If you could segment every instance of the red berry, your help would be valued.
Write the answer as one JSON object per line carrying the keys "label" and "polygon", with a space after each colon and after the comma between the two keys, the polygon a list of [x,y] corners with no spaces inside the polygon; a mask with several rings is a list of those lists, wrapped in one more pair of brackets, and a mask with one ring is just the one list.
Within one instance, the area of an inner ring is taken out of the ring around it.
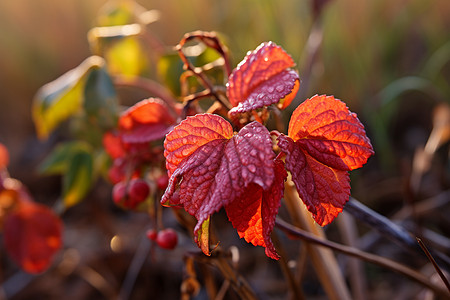
{"label": "red berry", "polygon": [[118,158],[114,160],[112,165],[108,171],[108,177],[110,181],[114,184],[124,180],[125,178],[125,173],[126,161],[122,158]]}
{"label": "red berry", "polygon": [[126,182],[122,181],[120,181],[114,185],[112,193],[114,203],[118,204],[116,205],[121,205],[122,201],[125,200],[125,199],[127,195],[127,190],[126,192],[127,187]]}
{"label": "red berry", "polygon": [[147,229],[146,235],[149,240],[151,240],[155,241],[157,237],[158,232],[154,229],[149,229],[148,231]]}
{"label": "red berry", "polygon": [[158,232],[156,239],[156,242],[161,248],[170,250],[175,248],[178,242],[178,238],[177,234],[174,229],[168,228]]}
{"label": "red berry", "polygon": [[131,202],[136,205],[146,200],[146,199],[150,193],[150,189],[148,184],[147,184],[145,180],[141,179],[132,179],[129,183],[128,193],[130,198]]}
{"label": "red berry", "polygon": [[167,174],[163,174],[157,178],[157,186],[159,190],[163,191],[167,188],[169,180]]}

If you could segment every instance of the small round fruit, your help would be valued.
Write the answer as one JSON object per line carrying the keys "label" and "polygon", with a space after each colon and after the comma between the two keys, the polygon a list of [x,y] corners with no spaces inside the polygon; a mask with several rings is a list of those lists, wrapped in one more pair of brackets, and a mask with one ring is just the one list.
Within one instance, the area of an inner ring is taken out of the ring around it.
{"label": "small round fruit", "polygon": [[159,247],[170,250],[175,248],[178,242],[178,237],[176,231],[170,228],[168,228],[158,232],[156,239],[156,243],[157,243]]}
{"label": "small round fruit", "polygon": [[136,205],[146,200],[146,199],[150,193],[150,188],[146,181],[142,179],[132,179],[129,183],[128,194],[132,203]]}
{"label": "small round fruit", "polygon": [[149,240],[151,240],[155,241],[157,237],[158,233],[155,229],[149,229],[146,231],[146,235]]}
{"label": "small round fruit", "polygon": [[112,193],[114,203],[119,206],[121,205],[123,200],[127,197],[127,186],[126,182],[122,181],[120,181],[114,185]]}
{"label": "small round fruit", "polygon": [[157,186],[159,190],[164,191],[165,191],[168,185],[169,179],[167,175],[168,174],[163,174],[157,178]]}

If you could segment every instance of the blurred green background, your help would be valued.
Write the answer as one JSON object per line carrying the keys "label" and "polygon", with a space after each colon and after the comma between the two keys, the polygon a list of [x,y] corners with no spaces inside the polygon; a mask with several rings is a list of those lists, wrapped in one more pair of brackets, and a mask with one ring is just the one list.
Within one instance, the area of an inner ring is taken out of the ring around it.
{"label": "blurred green background", "polygon": [[[446,0],[378,0],[368,1],[346,0],[328,1],[320,20],[323,31],[323,43],[311,72],[308,89],[300,88],[303,97],[319,93],[332,94],[346,101],[352,110],[358,112],[364,121],[372,110],[379,109],[385,100],[376,97],[380,91],[398,78],[417,75],[431,80],[438,95],[448,101],[450,30],[450,1]],[[27,142],[35,136],[30,111],[32,98],[38,88],[79,64],[90,54],[86,34],[95,23],[96,15],[105,2],[100,0],[39,0],[0,1],[0,139],[12,152],[12,169],[17,166],[27,148]],[[308,63],[308,50],[305,46],[313,24],[312,1],[286,0],[252,0],[208,1],[204,0],[186,1],[181,0],[147,1],[137,1],[147,9],[158,9],[161,13],[161,19],[148,27],[165,45],[175,45],[186,32],[197,30],[213,30],[222,32],[231,51],[234,65],[240,61],[248,50],[252,50],[263,41],[271,40],[283,46],[293,57],[297,64],[301,78]],[[431,105],[427,102],[423,106],[421,113],[429,113]],[[369,132],[375,130],[368,125]]]}

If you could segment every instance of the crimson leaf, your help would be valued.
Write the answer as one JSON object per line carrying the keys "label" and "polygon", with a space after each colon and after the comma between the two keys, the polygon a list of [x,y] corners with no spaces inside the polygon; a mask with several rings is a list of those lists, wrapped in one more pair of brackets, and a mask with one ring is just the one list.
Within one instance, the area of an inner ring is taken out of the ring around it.
{"label": "crimson leaf", "polygon": [[304,202],[318,224],[323,226],[329,224],[342,210],[350,195],[350,185],[347,171],[361,167],[374,152],[362,125],[355,114],[350,112],[344,103],[332,96],[316,95],[302,103],[294,112],[289,123],[288,136],[280,135],[278,139],[278,144],[282,152],[286,153],[286,169],[290,171],[298,192]]}
{"label": "crimson leaf", "polygon": [[275,178],[273,183],[269,190],[265,191],[259,186],[255,184],[250,185],[246,193],[226,206],[225,208],[229,219],[232,223],[233,227],[237,229],[239,236],[255,246],[261,246],[265,247],[266,255],[274,259],[278,259],[279,257],[271,240],[270,235],[275,224],[275,220],[280,205],[280,201],[283,195],[284,187],[284,182],[287,176],[283,162],[279,160],[275,160]]}
{"label": "crimson leaf", "polygon": [[119,120],[119,130],[123,142],[128,143],[143,143],[153,141],[162,138],[168,133],[175,121],[174,117],[171,114],[166,104],[162,100],[155,98],[150,98],[140,101],[131,107],[122,114]]}
{"label": "crimson leaf", "polygon": [[281,99],[280,107],[284,108],[288,106],[297,92],[299,87],[299,78],[297,73],[289,68],[294,66],[294,61],[283,49],[272,42],[262,44],[252,52],[248,54],[232,73],[229,77],[227,85],[227,94],[230,101],[234,108],[228,113],[232,116],[236,114],[246,112],[269,105],[279,103]]}
{"label": "crimson leaf", "polygon": [[14,211],[7,215],[4,225],[4,239],[6,248],[9,254],[21,267],[25,271],[31,273],[39,273],[48,268],[54,255],[60,248],[62,244],[62,222],[50,209],[43,205],[30,201],[22,201],[17,210]]}
{"label": "crimson leaf", "polygon": [[9,153],[7,149],[4,145],[0,143],[0,169],[6,168],[9,162]]}
{"label": "crimson leaf", "polygon": [[[175,204],[183,207],[187,212],[196,217],[198,222],[194,230],[196,237],[203,224],[213,213],[235,201],[242,201],[256,189],[267,191],[273,189],[279,196],[278,185],[273,187],[275,175],[274,169],[275,165],[273,161],[275,155],[272,150],[272,144],[268,130],[261,124],[254,122],[247,125],[234,136],[230,124],[220,116],[209,114],[201,114],[193,117],[189,117],[178,125],[166,137],[165,144],[165,154],[170,177],[169,184],[162,198],[161,202],[166,205]],[[202,247],[206,255],[209,251]],[[269,226],[271,217],[267,217]],[[272,245],[267,242],[263,245]],[[272,207],[277,205],[267,204]],[[256,201],[252,198],[248,201]],[[275,209],[269,209],[272,213]]]}

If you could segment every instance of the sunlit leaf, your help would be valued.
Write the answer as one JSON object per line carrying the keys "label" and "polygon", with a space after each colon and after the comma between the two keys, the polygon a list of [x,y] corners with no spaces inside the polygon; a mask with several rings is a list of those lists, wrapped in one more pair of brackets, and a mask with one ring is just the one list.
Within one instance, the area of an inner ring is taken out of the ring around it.
{"label": "sunlit leaf", "polygon": [[57,79],[41,87],[37,93],[33,101],[33,117],[39,138],[47,138],[50,133],[62,122],[66,120],[71,116],[79,112],[83,105],[85,84],[87,76],[92,69],[97,69],[103,66],[104,62],[102,58],[95,56],[91,56],[76,68],[69,71]]}
{"label": "sunlit leaf", "polygon": [[164,154],[166,158],[166,167],[169,173],[169,177],[175,171],[179,163],[186,158],[203,145],[214,140],[225,140],[230,139],[233,135],[233,130],[230,124],[220,117],[215,115],[203,114],[190,117],[176,126],[176,130],[171,131],[166,137],[164,144],[165,150]]}
{"label": "sunlit leaf", "polygon": [[22,202],[16,210],[6,216],[4,227],[4,243],[10,257],[25,271],[31,273],[39,273],[45,271],[50,265],[54,256],[62,246],[62,222],[50,209],[43,205],[32,202]]}
{"label": "sunlit leaf", "polygon": [[175,120],[164,101],[157,98],[149,98],[139,102],[127,110],[120,116],[119,123],[119,132],[124,143],[141,143],[148,142],[160,139],[166,135],[174,124]]}
{"label": "sunlit leaf", "polygon": [[208,217],[202,224],[197,233],[195,237],[196,242],[203,253],[209,256],[210,255],[209,234],[210,221],[210,217]]}
{"label": "sunlit leaf", "polygon": [[[211,214],[252,192],[255,185],[265,191],[270,189],[274,180],[274,154],[272,150],[272,145],[268,129],[256,122],[252,122],[240,130],[238,134],[234,135],[230,124],[220,116],[208,114],[203,114],[187,118],[174,128],[172,132],[167,135],[165,143],[165,154],[169,171],[171,175],[168,187],[160,202],[166,205],[175,204],[182,205],[188,213],[195,216],[198,222],[194,230],[195,235],[200,229],[204,221],[208,219]],[[175,202],[171,200],[178,189],[180,198]]]}
{"label": "sunlit leaf", "polygon": [[0,169],[5,168],[6,168],[9,163],[9,154],[7,149],[4,145],[0,143]]}
{"label": "sunlit leaf", "polygon": [[313,216],[315,220],[319,225],[324,226],[330,223],[343,209],[343,207],[348,200],[350,195],[350,183],[348,171],[335,169],[321,163],[306,153],[304,151],[299,144],[295,142],[287,136],[281,135],[278,142],[279,147],[286,155],[286,169],[292,174],[292,179],[301,198],[308,210]]}
{"label": "sunlit leaf", "polygon": [[279,209],[284,189],[284,181],[286,180],[287,174],[284,168],[284,163],[279,160],[275,160],[275,179],[269,190],[265,191],[259,186],[255,184],[251,184],[248,188],[246,193],[226,206],[225,208],[229,219],[237,230],[240,237],[256,246],[262,246],[266,248],[266,255],[274,259],[278,259],[279,255],[277,253],[270,237],[275,223],[275,219]]}
{"label": "sunlit leaf", "polygon": [[[289,68],[295,65],[291,57],[280,47],[271,42],[261,44],[254,52],[250,52],[236,68],[229,77],[227,85],[227,94],[230,101],[234,108],[230,111],[230,115],[234,115],[277,103],[284,98],[283,104],[280,107],[286,107],[294,97],[299,85],[299,78],[297,73]],[[288,96],[292,93],[294,95]]]}
{"label": "sunlit leaf", "polygon": [[102,139],[102,143],[105,150],[111,158],[115,159],[120,157],[124,157],[126,152],[121,138],[117,132],[106,132],[103,137]]}
{"label": "sunlit leaf", "polygon": [[302,103],[293,113],[289,122],[288,135],[313,157],[322,163],[341,170],[352,170],[361,167],[367,160],[374,153],[370,141],[366,135],[364,127],[355,114],[350,112],[344,103],[332,96],[316,95]]}
{"label": "sunlit leaf", "polygon": [[136,76],[141,76],[148,72],[148,56],[146,55],[141,42],[137,37],[130,36],[119,39],[116,39],[109,44],[104,46],[105,51],[104,56],[107,62],[108,70],[113,74]]}
{"label": "sunlit leaf", "polygon": [[63,181],[63,198],[64,206],[68,208],[77,204],[84,198],[89,191],[94,179],[93,172],[93,158],[91,153],[87,152],[77,152],[73,157],[68,168],[67,172],[64,176]]}
{"label": "sunlit leaf", "polygon": [[348,171],[361,167],[374,152],[370,142],[365,133],[364,128],[355,114],[350,112],[344,103],[331,96],[321,96],[317,95],[299,105],[292,115],[289,123],[288,136],[282,135],[278,136],[278,145],[281,151],[286,154],[286,169],[290,171],[294,183],[300,196],[318,224],[323,226],[329,224],[342,210],[350,195],[350,185]]}

